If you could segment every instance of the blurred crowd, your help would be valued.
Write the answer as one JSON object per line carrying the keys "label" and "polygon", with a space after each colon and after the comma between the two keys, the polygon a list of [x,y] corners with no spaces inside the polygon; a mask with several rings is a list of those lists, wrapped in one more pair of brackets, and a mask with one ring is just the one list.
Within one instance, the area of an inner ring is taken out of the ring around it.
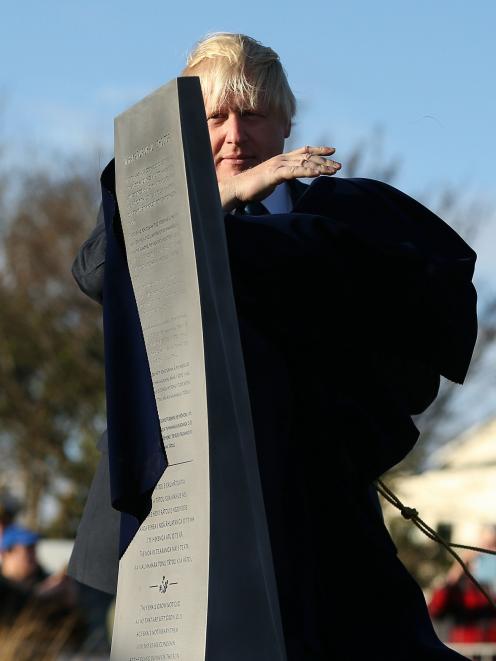
{"label": "blurred crowd", "polygon": [[47,661],[60,658],[62,653],[68,658],[77,653],[77,659],[107,658],[110,647],[110,616],[112,609],[112,596],[78,583],[67,575],[65,566],[55,573],[49,574],[39,562],[37,550],[40,534],[19,524],[17,520],[20,509],[18,503],[4,493],[0,498],[0,648],[2,661],[35,661]]}
{"label": "blurred crowd", "polygon": [[[496,643],[496,609],[465,573],[460,564],[454,563],[443,582],[433,590],[429,603],[429,610],[432,618],[443,626],[444,638],[450,643]],[[471,573],[492,599],[496,603],[496,555],[482,553],[474,551],[468,551],[461,555],[464,562]],[[496,552],[496,526],[482,528],[480,537],[476,546]]]}

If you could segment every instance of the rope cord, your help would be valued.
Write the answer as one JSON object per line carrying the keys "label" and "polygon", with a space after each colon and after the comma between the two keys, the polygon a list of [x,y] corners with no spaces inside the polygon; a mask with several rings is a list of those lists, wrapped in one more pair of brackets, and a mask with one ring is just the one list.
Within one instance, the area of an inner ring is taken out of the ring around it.
{"label": "rope cord", "polygon": [[382,480],[378,479],[373,483],[379,494],[400,511],[400,512],[405,519],[409,520],[430,539],[442,545],[446,550],[461,566],[467,576],[477,588],[484,596],[496,612],[496,603],[486,590],[477,580],[470,571],[466,564],[454,549],[457,548],[476,551],[482,553],[496,555],[496,550],[491,550],[473,546],[448,542],[429,526],[420,518],[417,510],[404,505],[398,497]]}

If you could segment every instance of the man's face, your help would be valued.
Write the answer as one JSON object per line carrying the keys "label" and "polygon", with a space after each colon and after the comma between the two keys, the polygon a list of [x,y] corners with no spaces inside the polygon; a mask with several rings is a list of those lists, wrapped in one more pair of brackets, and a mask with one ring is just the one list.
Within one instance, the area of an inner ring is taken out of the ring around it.
{"label": "man's face", "polygon": [[212,152],[218,181],[234,176],[267,160],[272,157],[282,153],[285,139],[289,134],[290,128],[280,118],[261,110],[249,111],[243,111],[235,106],[214,112],[209,109],[208,99],[206,105],[207,120]]}

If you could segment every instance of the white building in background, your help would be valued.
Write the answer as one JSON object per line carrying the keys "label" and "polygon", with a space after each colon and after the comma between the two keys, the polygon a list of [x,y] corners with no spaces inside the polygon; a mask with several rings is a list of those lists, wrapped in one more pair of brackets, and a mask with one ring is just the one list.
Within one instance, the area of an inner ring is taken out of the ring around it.
{"label": "white building in background", "polygon": [[59,539],[42,539],[38,542],[37,549],[37,556],[40,563],[45,570],[49,573],[56,573],[65,570],[68,564],[71,555],[74,542],[73,540]]}
{"label": "white building in background", "polygon": [[[431,457],[433,468],[418,475],[406,475],[395,480],[394,489],[404,505],[415,508],[423,520],[434,529],[448,525],[451,529],[451,541],[470,544],[477,543],[482,525],[496,525],[496,417],[489,421],[470,429],[445,445]],[[390,506],[384,508],[386,519],[392,515]]]}

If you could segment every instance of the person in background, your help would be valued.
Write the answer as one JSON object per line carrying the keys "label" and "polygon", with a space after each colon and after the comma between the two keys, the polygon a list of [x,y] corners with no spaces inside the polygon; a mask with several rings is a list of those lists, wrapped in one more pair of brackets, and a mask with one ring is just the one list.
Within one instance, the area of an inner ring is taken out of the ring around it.
{"label": "person in background", "polygon": [[42,568],[37,559],[36,546],[39,539],[38,534],[26,528],[12,524],[4,529],[0,545],[0,549],[2,561],[1,566],[1,577],[5,581],[24,591],[29,592],[48,577],[48,573]]}
{"label": "person in background", "polygon": [[[496,642],[496,611],[486,598],[463,571],[460,563],[454,563],[447,575],[446,581],[433,592],[429,602],[429,611],[432,618],[442,621],[448,619],[447,642],[459,643]],[[475,578],[484,588],[494,601],[496,601],[496,556],[468,550],[463,556],[463,560]],[[488,526],[483,529],[477,546],[491,550],[496,551],[496,527]]]}
{"label": "person in background", "polygon": [[12,524],[5,528],[0,544],[1,565],[0,572],[0,648],[5,652],[8,644],[8,655],[4,658],[39,658],[43,658],[48,649],[59,653],[63,650],[75,650],[80,646],[86,636],[86,625],[78,607],[78,592],[75,582],[68,577],[65,570],[51,575],[40,564],[37,554],[37,545],[40,538],[39,534],[20,525]]}
{"label": "person in background", "polygon": [[0,622],[5,623],[12,623],[20,613],[28,604],[33,594],[33,590],[36,584],[44,580],[48,574],[41,568],[36,558],[36,544],[39,538],[37,534],[25,528],[11,524],[3,530],[0,546]]}

